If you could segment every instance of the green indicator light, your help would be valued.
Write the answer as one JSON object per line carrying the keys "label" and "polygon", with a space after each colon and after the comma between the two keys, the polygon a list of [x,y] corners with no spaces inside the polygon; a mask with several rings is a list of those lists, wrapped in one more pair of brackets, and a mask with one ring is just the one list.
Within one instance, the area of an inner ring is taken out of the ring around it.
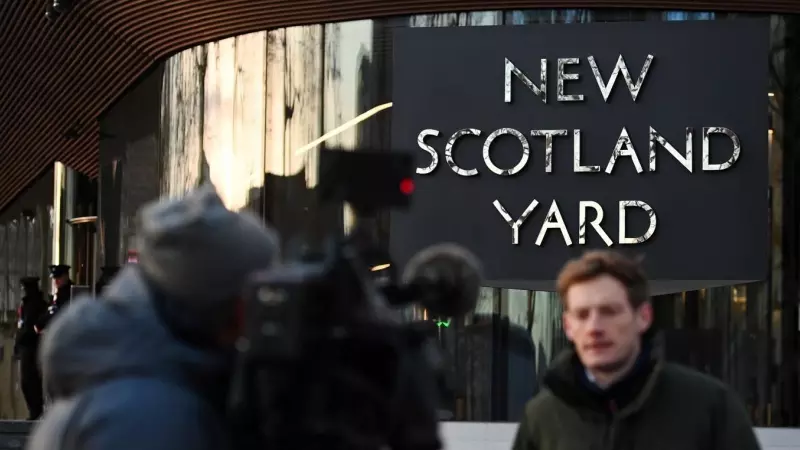
{"label": "green indicator light", "polygon": [[450,326],[451,320],[449,319],[445,321],[440,320],[436,320],[436,323],[437,327],[441,328],[442,327],[448,328]]}

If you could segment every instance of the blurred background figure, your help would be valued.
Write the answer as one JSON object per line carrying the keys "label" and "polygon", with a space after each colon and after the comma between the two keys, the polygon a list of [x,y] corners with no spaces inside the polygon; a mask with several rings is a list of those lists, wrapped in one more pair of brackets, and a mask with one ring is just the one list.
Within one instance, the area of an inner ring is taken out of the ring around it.
{"label": "blurred background figure", "polygon": [[95,286],[95,295],[99,297],[102,293],[104,288],[110,283],[119,271],[121,267],[113,266],[107,266],[101,268],[101,273],[99,278]]}
{"label": "blurred background figure", "polygon": [[278,258],[278,237],[253,215],[229,211],[211,186],[204,186],[179,200],[167,200],[145,206],[137,216],[138,264],[127,264],[103,291],[102,301],[79,301],[64,310],[51,324],[42,342],[41,360],[45,387],[53,400],[26,446],[32,450],[152,450],[197,449],[220,450],[229,447],[230,434],[224,418],[229,381],[235,355],[235,343],[243,326],[241,292],[248,277],[256,270],[269,268]]}
{"label": "blurred background figure", "polygon": [[50,273],[56,288],[56,293],[53,299],[53,304],[57,310],[69,304],[71,297],[71,293],[72,281],[70,277],[70,271],[71,267],[68,265],[61,264],[50,266]]}
{"label": "blurred background figure", "polygon": [[20,280],[23,293],[22,301],[18,309],[17,328],[15,339],[14,354],[19,361],[21,388],[29,412],[28,420],[37,420],[42,413],[43,405],[42,380],[37,358],[40,336],[36,329],[36,325],[47,312],[48,305],[44,295],[39,286],[40,279],[36,277],[25,277]]}
{"label": "blurred background figure", "polygon": [[49,311],[51,316],[50,319],[60,310],[67,306],[72,299],[72,280],[69,275],[69,271],[71,267],[65,264],[59,264],[54,266],[50,266],[50,275],[56,288],[56,292],[50,305]]}
{"label": "blurred background figure", "polygon": [[56,289],[56,292],[51,301],[47,310],[47,314],[44,314],[37,323],[35,328],[38,333],[42,333],[58,312],[69,304],[71,300],[71,290],[73,284],[69,274],[71,266],[62,264],[49,266],[50,272],[50,276]]}

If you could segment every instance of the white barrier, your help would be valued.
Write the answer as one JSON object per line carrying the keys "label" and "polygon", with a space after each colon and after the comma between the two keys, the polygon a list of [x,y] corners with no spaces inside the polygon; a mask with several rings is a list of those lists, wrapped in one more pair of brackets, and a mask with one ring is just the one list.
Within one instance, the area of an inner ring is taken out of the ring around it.
{"label": "white barrier", "polygon": [[[510,450],[517,424],[513,423],[452,422],[444,422],[442,426],[442,433],[445,443],[445,450]],[[756,431],[762,446],[762,450],[800,450],[800,428],[757,428]]]}

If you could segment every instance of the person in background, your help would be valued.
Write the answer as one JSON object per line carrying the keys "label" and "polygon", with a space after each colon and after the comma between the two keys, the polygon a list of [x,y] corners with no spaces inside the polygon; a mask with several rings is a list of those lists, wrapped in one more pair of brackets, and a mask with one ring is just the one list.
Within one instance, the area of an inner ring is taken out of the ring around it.
{"label": "person in background", "polygon": [[574,346],[555,360],[544,377],[544,389],[527,404],[513,444],[513,450],[578,450],[600,448],[611,450],[676,449],[687,450],[756,450],[760,448],[747,413],[736,394],[721,382],[691,369],[665,362],[659,338],[652,328],[653,314],[647,280],[639,263],[619,253],[611,251],[593,251],[567,263],[558,277],[557,288],[564,305],[563,321],[565,333]]}
{"label": "person in background", "polygon": [[221,450],[229,447],[230,432],[224,418],[227,394],[235,353],[235,344],[243,325],[243,300],[240,295],[250,274],[277,262],[279,246],[277,235],[253,215],[228,211],[212,187],[204,186],[180,199],[172,199],[144,206],[137,217],[139,264],[127,264],[105,289],[101,301],[78,301],[54,319],[43,339],[41,355],[45,388],[54,399],[27,443],[28,450]]}
{"label": "person in background", "polygon": [[56,311],[68,305],[71,300],[71,290],[73,283],[70,277],[70,271],[71,267],[68,265],[60,264],[50,266],[50,273],[56,287],[56,293],[53,299],[53,305]]}
{"label": "person in background", "polygon": [[42,333],[58,312],[69,304],[71,300],[72,288],[73,284],[70,277],[69,272],[71,268],[69,265],[60,264],[49,266],[50,271],[50,275],[56,287],[56,292],[52,299],[48,308],[48,313],[42,316],[35,328],[38,333]]}
{"label": "person in background", "polygon": [[22,301],[18,309],[17,328],[15,339],[14,353],[19,361],[21,390],[23,394],[29,413],[27,420],[37,420],[43,411],[43,399],[42,380],[37,358],[40,338],[34,327],[47,312],[47,302],[44,295],[39,286],[40,279],[36,277],[25,277],[20,280],[23,293]]}

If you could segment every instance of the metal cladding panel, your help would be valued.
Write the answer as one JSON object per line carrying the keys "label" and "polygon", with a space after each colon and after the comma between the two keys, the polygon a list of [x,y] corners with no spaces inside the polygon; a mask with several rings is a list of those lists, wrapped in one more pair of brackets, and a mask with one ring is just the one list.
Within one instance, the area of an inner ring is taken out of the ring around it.
{"label": "metal cladding panel", "polygon": [[44,17],[47,1],[6,0],[0,3],[0,106],[0,211],[4,208],[56,160],[92,177],[98,174],[98,131],[96,119],[135,81],[156,62],[180,50],[202,43],[250,32],[279,27],[407,14],[485,10],[547,8],[647,8],[651,9],[788,13],[800,13],[800,2],[793,0],[564,0],[554,1],[532,0],[349,0],[75,0],[72,10],[52,22]]}

